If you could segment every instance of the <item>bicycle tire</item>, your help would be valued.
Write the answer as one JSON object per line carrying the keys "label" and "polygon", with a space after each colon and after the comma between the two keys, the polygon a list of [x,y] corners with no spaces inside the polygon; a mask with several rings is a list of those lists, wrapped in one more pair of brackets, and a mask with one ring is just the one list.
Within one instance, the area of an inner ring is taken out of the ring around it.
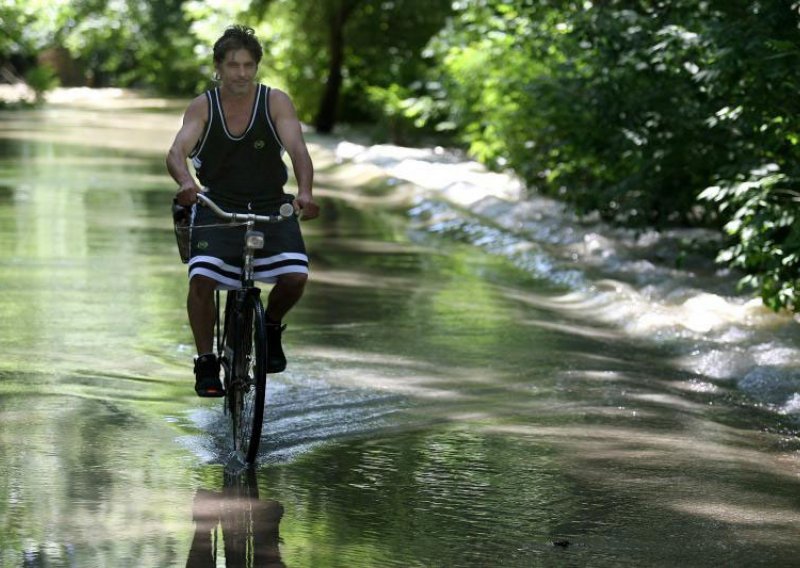
{"label": "bicycle tire", "polygon": [[257,456],[263,423],[266,382],[266,323],[263,305],[257,293],[251,290],[238,292],[246,296],[238,300],[232,293],[227,301],[242,301],[241,310],[226,310],[226,317],[236,319],[226,332],[226,342],[231,348],[225,351],[231,354],[226,400],[227,410],[230,416],[234,451],[240,452],[248,464],[253,464]]}

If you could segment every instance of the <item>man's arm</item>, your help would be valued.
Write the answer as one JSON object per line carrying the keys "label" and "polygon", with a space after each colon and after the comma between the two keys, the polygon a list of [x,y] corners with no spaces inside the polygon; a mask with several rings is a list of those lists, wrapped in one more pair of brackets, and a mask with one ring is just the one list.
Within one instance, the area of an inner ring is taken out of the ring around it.
{"label": "man's arm", "polygon": [[312,193],[313,177],[313,164],[303,137],[300,123],[293,104],[287,94],[277,89],[270,89],[270,108],[273,120],[282,143],[291,158],[293,169],[298,187],[296,202],[300,210],[302,219],[312,219],[318,216],[319,208],[313,199]]}
{"label": "man's arm", "polygon": [[206,124],[208,112],[208,103],[206,97],[201,95],[193,100],[188,107],[183,118],[183,123],[174,140],[167,154],[166,161],[167,170],[179,186],[177,194],[178,203],[186,207],[197,201],[197,194],[200,189],[190,171],[187,162],[187,158],[203,133]]}

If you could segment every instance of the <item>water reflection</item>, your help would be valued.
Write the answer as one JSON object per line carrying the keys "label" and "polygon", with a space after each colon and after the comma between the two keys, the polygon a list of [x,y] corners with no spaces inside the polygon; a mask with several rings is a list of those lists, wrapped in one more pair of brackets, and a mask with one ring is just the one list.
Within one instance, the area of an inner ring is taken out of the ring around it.
{"label": "water reflection", "polygon": [[[191,480],[162,420],[148,415],[146,404],[133,409],[129,399],[137,392],[137,381],[117,376],[7,374],[0,372],[0,561],[0,566],[62,567],[128,566],[130,558],[139,557],[138,566],[169,566],[179,546],[183,549],[181,532],[190,528]],[[99,545],[104,547],[102,555],[97,554]]]}
{"label": "water reflection", "polygon": [[192,511],[195,530],[186,564],[186,568],[213,568],[223,565],[229,568],[249,567],[284,568],[279,548],[279,527],[284,511],[283,505],[276,500],[260,500],[256,476],[253,468],[241,473],[225,472],[223,488],[219,492],[200,488],[195,495]]}

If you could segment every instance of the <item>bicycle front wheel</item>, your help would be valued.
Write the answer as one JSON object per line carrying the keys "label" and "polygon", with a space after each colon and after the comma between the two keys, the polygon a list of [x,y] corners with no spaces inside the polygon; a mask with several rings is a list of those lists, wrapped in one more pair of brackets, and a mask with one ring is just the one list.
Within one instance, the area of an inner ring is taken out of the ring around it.
{"label": "bicycle front wheel", "polygon": [[266,328],[264,308],[257,294],[248,293],[244,299],[237,323],[234,329],[232,377],[228,392],[228,400],[232,426],[234,451],[241,452],[247,463],[254,463],[259,448],[264,412],[266,380]]}

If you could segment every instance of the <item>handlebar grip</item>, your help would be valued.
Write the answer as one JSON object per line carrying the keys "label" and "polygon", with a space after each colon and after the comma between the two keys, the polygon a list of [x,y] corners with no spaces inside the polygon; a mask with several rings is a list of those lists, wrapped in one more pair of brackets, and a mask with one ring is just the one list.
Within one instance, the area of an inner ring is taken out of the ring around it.
{"label": "handlebar grip", "polygon": [[190,208],[185,207],[181,205],[177,202],[177,199],[173,199],[172,210],[173,222],[179,222],[187,220],[189,216]]}

